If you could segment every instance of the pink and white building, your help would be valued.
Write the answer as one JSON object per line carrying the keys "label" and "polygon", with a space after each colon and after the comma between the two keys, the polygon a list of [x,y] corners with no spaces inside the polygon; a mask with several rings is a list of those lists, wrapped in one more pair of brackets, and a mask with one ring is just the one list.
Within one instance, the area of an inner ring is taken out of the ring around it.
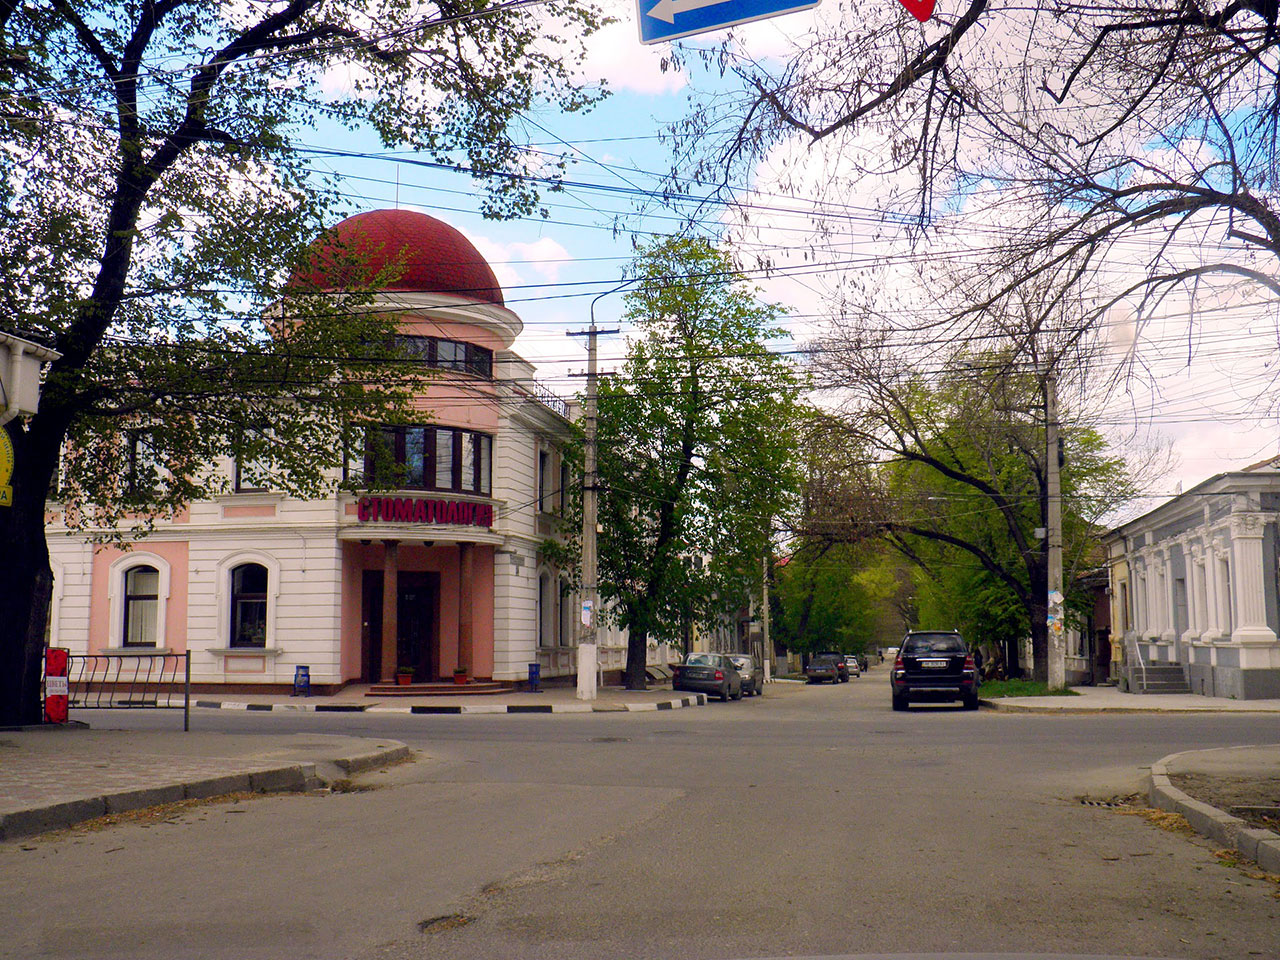
{"label": "pink and white building", "polygon": [[342,242],[370,247],[403,268],[377,297],[373,307],[395,314],[402,343],[439,373],[417,402],[421,423],[384,428],[382,436],[405,471],[404,489],[368,495],[340,490],[323,499],[299,500],[245,483],[234,461],[222,462],[234,492],[191,505],[126,550],[96,545],[61,524],[62,505],[51,501],[47,533],[55,581],[50,642],[76,652],[191,652],[192,681],[202,688],[265,689],[291,686],[297,665],[307,665],[313,687],[332,690],[349,683],[386,681],[407,670],[416,682],[444,681],[460,666],[473,678],[512,682],[526,679],[529,663],[539,663],[544,677],[575,672],[575,600],[558,568],[540,553],[541,544],[561,535],[562,490],[572,478],[561,453],[571,433],[569,405],[538,387],[531,366],[510,349],[522,327],[485,260],[459,230],[419,212],[381,210],[350,217],[331,231]]}

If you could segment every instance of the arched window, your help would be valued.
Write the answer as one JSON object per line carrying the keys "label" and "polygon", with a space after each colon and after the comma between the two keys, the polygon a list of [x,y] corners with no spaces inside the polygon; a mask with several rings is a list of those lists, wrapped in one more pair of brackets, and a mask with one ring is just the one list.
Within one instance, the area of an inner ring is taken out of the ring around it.
{"label": "arched window", "polygon": [[159,603],[159,572],[154,566],[139,565],[126,569],[124,577],[123,628],[122,633],[123,645],[127,647],[155,647],[157,638]]}
{"label": "arched window", "polygon": [[265,647],[266,637],[268,581],[268,569],[259,563],[245,563],[231,569],[230,647]]}

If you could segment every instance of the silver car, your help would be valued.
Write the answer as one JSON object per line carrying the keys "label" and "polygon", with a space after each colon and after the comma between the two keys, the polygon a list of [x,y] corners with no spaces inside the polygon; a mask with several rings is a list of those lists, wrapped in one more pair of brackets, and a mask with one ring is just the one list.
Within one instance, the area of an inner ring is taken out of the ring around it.
{"label": "silver car", "polygon": [[764,675],[762,665],[755,661],[753,656],[739,653],[729,654],[729,658],[737,669],[742,679],[742,690],[744,695],[761,695],[763,691]]}

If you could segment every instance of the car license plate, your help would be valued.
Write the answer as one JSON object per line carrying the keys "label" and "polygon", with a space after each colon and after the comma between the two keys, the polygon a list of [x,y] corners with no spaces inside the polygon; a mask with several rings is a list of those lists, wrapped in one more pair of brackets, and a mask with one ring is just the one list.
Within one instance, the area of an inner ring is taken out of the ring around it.
{"label": "car license plate", "polygon": [[945,669],[947,666],[948,660],[921,660],[920,664],[923,669]]}

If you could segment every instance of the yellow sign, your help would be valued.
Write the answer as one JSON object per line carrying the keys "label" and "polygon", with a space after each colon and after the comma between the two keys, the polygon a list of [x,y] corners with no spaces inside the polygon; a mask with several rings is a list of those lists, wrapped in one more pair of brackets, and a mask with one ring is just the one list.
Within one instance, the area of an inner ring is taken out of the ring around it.
{"label": "yellow sign", "polygon": [[7,430],[0,426],[0,506],[12,506],[13,492],[12,487],[9,483],[13,473],[15,458],[14,449]]}

